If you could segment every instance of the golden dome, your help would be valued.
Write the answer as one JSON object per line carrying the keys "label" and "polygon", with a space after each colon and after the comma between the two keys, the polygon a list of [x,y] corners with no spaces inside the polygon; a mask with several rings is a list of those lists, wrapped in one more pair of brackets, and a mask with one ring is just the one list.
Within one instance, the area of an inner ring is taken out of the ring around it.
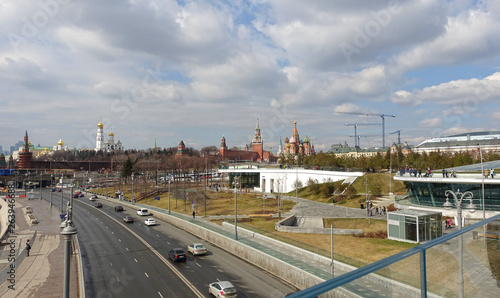
{"label": "golden dome", "polygon": [[64,143],[61,138],[58,143],[58,145],[63,146],[64,144]]}
{"label": "golden dome", "polygon": [[109,136],[114,136],[114,134],[115,133],[111,132],[110,131]]}
{"label": "golden dome", "polygon": [[103,127],[103,125],[101,121],[100,121],[97,126],[98,126],[99,129],[102,129]]}

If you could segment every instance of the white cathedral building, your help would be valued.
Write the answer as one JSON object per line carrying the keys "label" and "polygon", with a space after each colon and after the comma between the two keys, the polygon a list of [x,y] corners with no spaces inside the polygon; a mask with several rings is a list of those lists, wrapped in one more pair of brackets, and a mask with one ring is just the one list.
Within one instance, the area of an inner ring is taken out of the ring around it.
{"label": "white cathedral building", "polygon": [[123,146],[120,140],[118,140],[115,144],[114,137],[114,133],[112,132],[111,131],[108,135],[108,139],[105,143],[104,140],[103,125],[101,121],[100,121],[97,126],[98,126],[97,132],[96,145],[95,150],[97,151],[101,150],[106,152],[117,151],[124,151]]}

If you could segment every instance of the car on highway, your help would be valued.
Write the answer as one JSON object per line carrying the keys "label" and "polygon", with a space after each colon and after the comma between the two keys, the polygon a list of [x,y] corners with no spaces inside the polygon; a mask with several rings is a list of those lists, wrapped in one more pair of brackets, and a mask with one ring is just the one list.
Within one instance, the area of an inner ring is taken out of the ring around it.
{"label": "car on highway", "polygon": [[115,206],[114,209],[115,210],[113,211],[120,212],[124,210],[122,206]]}
{"label": "car on highway", "polygon": [[89,197],[89,200],[92,201],[96,201],[98,197],[96,196],[98,195],[93,195]]}
{"label": "car on highway", "polygon": [[51,191],[51,192],[55,192],[56,190],[56,188],[52,188]]}
{"label": "car on highway", "polygon": [[146,208],[139,208],[141,209],[137,210],[137,214],[141,216],[146,216],[150,215],[149,210]]}
{"label": "car on highway", "polygon": [[102,206],[102,203],[99,203],[99,202],[95,204],[95,207],[98,208],[102,208],[103,204]]}
{"label": "car on highway", "polygon": [[130,216],[125,216],[123,219],[124,222],[127,223],[132,223],[134,222],[134,218]]}
{"label": "car on highway", "polygon": [[156,225],[156,222],[154,218],[149,218],[145,220],[145,225],[149,226]]}
{"label": "car on highway", "polygon": [[227,281],[217,281],[219,282],[214,282],[209,284],[209,293],[218,298],[221,297],[237,297],[237,291],[236,289],[231,282]]}
{"label": "car on highway", "polygon": [[187,258],[187,254],[185,252],[182,248],[174,248],[169,251],[169,258],[172,259],[173,262],[181,261],[186,262]]}
{"label": "car on highway", "polygon": [[193,255],[205,255],[207,252],[207,248],[202,245],[204,244],[198,243],[193,243],[189,245],[188,246],[188,252],[192,254]]}
{"label": "car on highway", "polygon": [[73,198],[85,197],[84,196],[84,194],[80,192],[77,192],[73,194]]}

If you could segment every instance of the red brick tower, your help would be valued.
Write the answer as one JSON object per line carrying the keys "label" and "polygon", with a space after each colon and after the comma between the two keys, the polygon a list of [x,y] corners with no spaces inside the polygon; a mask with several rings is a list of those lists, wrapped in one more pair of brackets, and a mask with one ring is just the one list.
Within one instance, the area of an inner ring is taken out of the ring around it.
{"label": "red brick tower", "polygon": [[254,137],[252,143],[252,150],[253,152],[257,152],[259,156],[259,161],[262,161],[264,153],[263,152],[263,144],[261,136],[259,124],[258,120],[257,118],[257,122],[255,130]]}
{"label": "red brick tower", "polygon": [[27,130],[26,130],[24,138],[24,141],[21,152],[19,152],[19,160],[17,166],[18,170],[26,170],[31,168],[31,164],[32,154],[29,150],[29,144]]}

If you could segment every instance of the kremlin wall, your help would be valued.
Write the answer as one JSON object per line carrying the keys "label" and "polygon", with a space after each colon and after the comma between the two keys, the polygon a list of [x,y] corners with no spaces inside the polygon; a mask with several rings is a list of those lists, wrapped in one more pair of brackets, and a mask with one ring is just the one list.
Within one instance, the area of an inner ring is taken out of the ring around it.
{"label": "kremlin wall", "polygon": [[[222,137],[218,153],[219,160],[225,162],[246,162],[277,163],[280,159],[291,158],[297,159],[300,155],[304,156],[315,155],[314,148],[308,136],[304,140],[300,140],[297,128],[297,124],[295,121],[291,138],[286,137],[284,147],[280,138],[280,145],[276,155],[273,154],[270,146],[269,150],[264,150],[264,142],[262,138],[258,120],[258,118],[251,144],[246,144],[244,149],[237,150],[228,148],[225,137]],[[26,129],[22,148],[14,153],[7,159],[2,153],[0,157],[0,169],[9,169],[22,171],[40,169],[46,170],[59,169],[65,169],[95,171],[103,169],[113,169],[118,165],[113,165],[111,161],[52,161],[49,158],[42,160],[33,159],[33,157],[48,156],[58,151],[68,151],[68,147],[64,145],[64,143],[61,138],[57,144],[50,149],[47,147],[35,147],[29,141],[28,132]],[[95,151],[114,152],[124,152],[124,147],[120,140],[115,141],[113,132],[108,133],[108,140],[104,142],[104,126],[101,121],[97,125],[96,142]],[[176,157],[187,155],[185,143],[182,139],[177,148]]]}

